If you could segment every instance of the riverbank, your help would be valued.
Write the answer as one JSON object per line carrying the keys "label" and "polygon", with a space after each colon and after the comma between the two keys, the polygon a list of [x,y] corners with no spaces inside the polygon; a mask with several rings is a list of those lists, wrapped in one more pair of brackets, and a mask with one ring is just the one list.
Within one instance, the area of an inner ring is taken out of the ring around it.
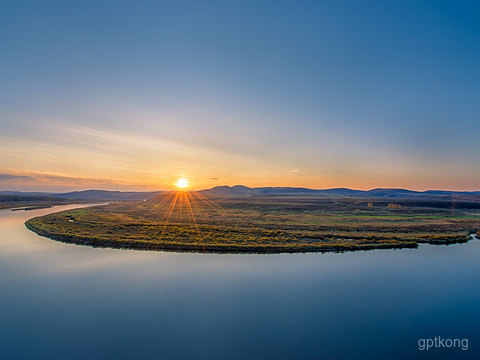
{"label": "riverbank", "polygon": [[379,243],[349,244],[347,242],[343,243],[327,244],[292,244],[274,245],[270,244],[266,245],[248,245],[226,244],[199,242],[187,244],[174,241],[117,240],[117,239],[96,237],[80,236],[72,234],[61,234],[47,231],[38,226],[34,221],[28,220],[25,224],[28,229],[42,236],[65,243],[96,247],[158,251],[189,252],[222,253],[262,253],[266,254],[283,253],[329,252],[362,251],[378,249],[390,249],[417,248],[418,244],[414,242]]}
{"label": "riverbank", "polygon": [[91,200],[84,200],[49,197],[50,196],[28,196],[6,195],[0,195],[0,210],[5,209],[10,209],[13,211],[18,211],[25,210],[25,211],[49,208],[56,206],[69,205],[71,204],[86,203],[86,204],[91,203]]}

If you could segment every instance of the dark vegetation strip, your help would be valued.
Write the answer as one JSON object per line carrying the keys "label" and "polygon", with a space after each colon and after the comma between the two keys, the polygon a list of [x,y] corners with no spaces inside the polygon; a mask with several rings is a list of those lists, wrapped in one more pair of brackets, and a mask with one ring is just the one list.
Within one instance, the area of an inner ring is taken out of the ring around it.
{"label": "dark vegetation strip", "polygon": [[77,203],[82,202],[87,202],[82,200],[76,200],[46,196],[34,196],[12,195],[0,195],[0,209],[12,209],[12,211],[23,210],[33,210],[47,208],[54,206],[61,205],[65,205]]}

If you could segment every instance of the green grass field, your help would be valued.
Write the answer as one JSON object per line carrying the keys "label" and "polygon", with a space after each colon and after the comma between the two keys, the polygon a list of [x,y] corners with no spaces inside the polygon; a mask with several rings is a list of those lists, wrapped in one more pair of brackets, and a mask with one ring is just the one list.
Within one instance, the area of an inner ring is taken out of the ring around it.
{"label": "green grass field", "polygon": [[448,244],[469,241],[471,235],[480,229],[480,210],[463,210],[425,206],[401,206],[384,201],[371,202],[364,199],[350,198],[291,197],[265,196],[261,197],[218,199],[212,200],[182,192],[180,195],[163,195],[147,202],[126,202],[62,212],[28,220],[25,226],[41,235],[62,241],[85,245],[160,250],[222,252],[264,252],[268,253],[285,252],[332,251],[417,247],[419,243]]}

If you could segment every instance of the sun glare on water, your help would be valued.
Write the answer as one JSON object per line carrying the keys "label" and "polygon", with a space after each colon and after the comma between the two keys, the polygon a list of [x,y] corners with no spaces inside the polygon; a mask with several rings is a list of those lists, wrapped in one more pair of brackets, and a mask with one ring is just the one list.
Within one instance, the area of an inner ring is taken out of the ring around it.
{"label": "sun glare on water", "polygon": [[182,189],[187,187],[189,186],[189,182],[188,180],[184,178],[180,178],[177,182],[176,185],[177,187]]}

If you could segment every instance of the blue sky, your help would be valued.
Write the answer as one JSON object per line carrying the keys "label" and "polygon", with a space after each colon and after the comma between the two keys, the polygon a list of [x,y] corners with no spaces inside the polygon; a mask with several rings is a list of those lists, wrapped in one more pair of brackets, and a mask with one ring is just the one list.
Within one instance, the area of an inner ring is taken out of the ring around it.
{"label": "blue sky", "polygon": [[218,185],[344,187],[367,189],[377,187],[400,187],[416,189],[479,190],[480,163],[479,120],[480,69],[480,3],[471,1],[40,1],[2,1],[0,16],[0,106],[0,189],[59,190],[86,188],[150,189],[167,188],[180,177],[187,177],[196,189]]}

